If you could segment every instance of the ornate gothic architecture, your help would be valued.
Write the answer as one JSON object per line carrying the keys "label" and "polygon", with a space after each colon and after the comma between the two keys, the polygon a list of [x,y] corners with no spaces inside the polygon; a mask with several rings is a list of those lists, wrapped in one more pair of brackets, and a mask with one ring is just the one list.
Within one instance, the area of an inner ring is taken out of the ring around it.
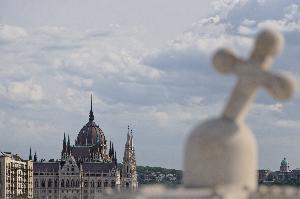
{"label": "ornate gothic architecture", "polygon": [[[104,193],[108,191],[114,191],[118,192],[127,190],[132,191],[136,191],[138,184],[137,180],[136,167],[135,150],[133,144],[133,137],[132,132],[128,125],[127,140],[125,146],[123,161],[122,165],[118,165],[116,152],[113,144],[110,140],[109,147],[106,138],[102,130],[94,121],[94,116],[92,106],[92,98],[91,101],[91,106],[88,123],[84,125],[78,134],[74,145],[71,145],[69,135],[67,139],[64,134],[61,156],[61,160],[57,161],[51,160],[47,162],[43,161],[37,161],[37,156],[34,154],[33,169],[34,197],[42,199],[52,199],[56,198],[67,199],[77,199],[81,198],[86,199],[99,198]],[[31,160],[31,153],[29,158]]]}

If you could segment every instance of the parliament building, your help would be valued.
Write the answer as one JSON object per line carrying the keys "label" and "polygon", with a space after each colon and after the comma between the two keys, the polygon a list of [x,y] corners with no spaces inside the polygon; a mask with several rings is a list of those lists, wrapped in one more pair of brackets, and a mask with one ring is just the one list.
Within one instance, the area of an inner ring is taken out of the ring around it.
{"label": "parliament building", "polygon": [[136,168],[135,150],[133,143],[133,137],[132,130],[128,127],[127,138],[125,146],[123,160],[122,164],[118,164],[117,159],[117,155],[112,142],[109,142],[109,146],[106,138],[102,130],[94,121],[94,116],[92,106],[92,98],[91,101],[91,107],[89,115],[89,120],[82,128],[79,132],[75,141],[74,145],[71,145],[69,136],[64,135],[60,160],[40,161],[38,161],[35,153],[33,158],[30,150],[29,160],[33,160],[33,197],[41,199],[87,199],[100,198],[104,193],[111,192],[135,191],[138,186]]}

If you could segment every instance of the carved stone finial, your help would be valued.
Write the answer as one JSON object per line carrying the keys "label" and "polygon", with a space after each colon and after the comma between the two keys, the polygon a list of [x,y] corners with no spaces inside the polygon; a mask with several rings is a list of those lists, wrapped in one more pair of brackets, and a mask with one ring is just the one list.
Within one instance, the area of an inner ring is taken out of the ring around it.
{"label": "carved stone finial", "polygon": [[281,34],[269,30],[265,30],[258,35],[253,52],[248,60],[239,59],[233,52],[227,49],[222,49],[216,52],[215,56],[213,58],[213,62],[217,70],[222,73],[235,73],[238,77],[238,82],[225,108],[223,115],[225,117],[235,120],[243,119],[249,108],[249,106],[253,98],[258,87],[261,86],[265,88],[275,99],[284,100],[289,98],[294,93],[295,87],[294,81],[290,76],[273,73],[267,70],[271,65],[272,57],[279,53],[283,45],[283,39]]}
{"label": "carved stone finial", "polygon": [[265,30],[258,35],[253,52],[248,60],[243,60],[237,57],[231,50],[223,49],[217,51],[213,58],[213,62],[217,70],[222,73],[234,73],[239,77],[236,85],[227,104],[221,117],[209,120],[196,127],[190,135],[187,141],[185,149],[184,176],[184,185],[187,187],[216,187],[226,185],[234,185],[251,190],[255,189],[257,185],[256,174],[257,159],[256,150],[256,142],[254,136],[245,124],[243,120],[255,95],[257,89],[261,86],[265,88],[275,99],[283,100],[287,99],[294,93],[295,87],[295,81],[289,76],[268,71],[271,65],[273,57],[279,53],[283,45],[283,38],[280,33],[269,30]]}

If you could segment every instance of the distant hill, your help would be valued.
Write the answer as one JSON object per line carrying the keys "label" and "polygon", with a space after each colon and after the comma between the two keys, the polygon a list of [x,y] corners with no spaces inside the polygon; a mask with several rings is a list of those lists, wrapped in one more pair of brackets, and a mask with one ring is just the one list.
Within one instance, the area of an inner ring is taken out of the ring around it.
{"label": "distant hill", "polygon": [[180,170],[163,168],[161,167],[139,166],[137,166],[137,170],[139,185],[150,184],[164,184],[170,186],[175,186],[181,184],[182,178],[182,171]]}

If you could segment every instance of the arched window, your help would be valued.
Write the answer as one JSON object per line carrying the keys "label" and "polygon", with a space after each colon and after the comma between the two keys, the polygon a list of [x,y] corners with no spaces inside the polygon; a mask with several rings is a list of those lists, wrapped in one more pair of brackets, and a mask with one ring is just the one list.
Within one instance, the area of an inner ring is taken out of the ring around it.
{"label": "arched window", "polygon": [[104,185],[104,187],[108,187],[108,180],[105,180]]}
{"label": "arched window", "polygon": [[48,188],[51,188],[52,186],[52,180],[50,178],[48,181]]}
{"label": "arched window", "polygon": [[91,183],[91,187],[94,188],[94,181],[92,179]]}
{"label": "arched window", "polygon": [[71,180],[71,187],[74,187],[75,186],[74,181],[75,180]]}
{"label": "arched window", "polygon": [[97,184],[97,187],[101,187],[102,186],[102,182],[99,180]]}
{"label": "arched window", "polygon": [[116,183],[115,182],[113,179],[111,182],[111,187],[114,188],[115,188]]}
{"label": "arched window", "polygon": [[39,186],[38,180],[35,180],[35,188],[38,188]]}
{"label": "arched window", "polygon": [[57,188],[58,186],[58,179],[56,179],[54,183],[54,187]]}
{"label": "arched window", "polygon": [[79,183],[80,184],[78,179],[76,182],[76,187],[79,187]]}
{"label": "arched window", "polygon": [[127,182],[126,184],[126,188],[129,188],[129,183]]}
{"label": "arched window", "polygon": [[70,187],[70,183],[69,180],[66,180],[66,187]]}
{"label": "arched window", "polygon": [[61,180],[61,187],[64,187],[64,180]]}
{"label": "arched window", "polygon": [[41,185],[42,188],[45,188],[45,180],[42,180]]}
{"label": "arched window", "polygon": [[88,181],[84,181],[84,187],[88,187]]}

